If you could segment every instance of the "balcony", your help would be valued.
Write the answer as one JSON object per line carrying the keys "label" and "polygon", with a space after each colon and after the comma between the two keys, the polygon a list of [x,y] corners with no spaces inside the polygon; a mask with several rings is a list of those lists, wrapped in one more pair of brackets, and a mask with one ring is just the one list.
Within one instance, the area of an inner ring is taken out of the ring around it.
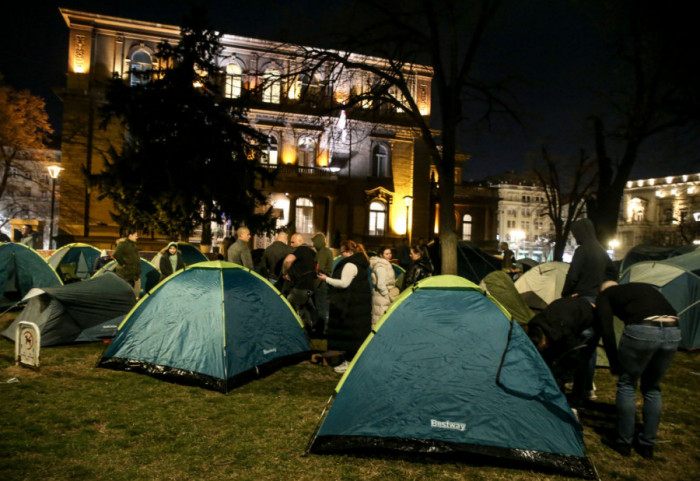
{"label": "balcony", "polygon": [[323,167],[311,167],[286,164],[262,164],[262,166],[271,172],[276,172],[278,180],[279,179],[294,177],[311,177],[320,179],[337,180],[337,174]]}

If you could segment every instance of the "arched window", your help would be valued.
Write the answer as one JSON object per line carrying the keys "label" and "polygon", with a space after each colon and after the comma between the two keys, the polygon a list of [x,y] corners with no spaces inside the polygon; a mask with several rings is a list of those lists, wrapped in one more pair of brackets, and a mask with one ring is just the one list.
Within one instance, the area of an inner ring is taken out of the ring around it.
{"label": "arched window", "polygon": [[386,206],[383,202],[374,200],[376,201],[371,202],[369,212],[369,225],[368,234],[371,236],[383,236],[385,232],[386,220]]}
{"label": "arched window", "polygon": [[462,240],[471,240],[472,236],[472,216],[469,214],[465,214],[462,219]]}
{"label": "arched window", "polygon": [[270,68],[264,71],[262,79],[262,102],[279,104],[281,96],[280,71]]}
{"label": "arched window", "polygon": [[298,142],[297,149],[297,166],[300,168],[312,168],[315,166],[316,158],[316,144],[313,138],[306,136],[308,137],[301,137]]}
{"label": "arched window", "polygon": [[130,73],[131,71],[130,82],[130,86],[145,84],[151,81],[152,77],[151,72],[153,67],[151,54],[144,50],[137,50],[132,56],[130,60]]}
{"label": "arched window", "polygon": [[273,165],[277,165],[278,161],[278,142],[275,136],[269,134],[268,139],[268,143],[262,154],[261,162],[265,164]]}
{"label": "arched window", "polygon": [[241,66],[236,63],[230,63],[226,66],[225,97],[230,98],[238,98],[241,96],[242,84],[242,77],[243,71]]}
{"label": "arched window", "polygon": [[298,198],[296,201],[296,207],[295,214],[296,212],[295,228],[296,232],[304,234],[309,234],[314,232],[313,219],[313,202],[307,198]]}
{"label": "arched window", "polygon": [[376,145],[373,149],[372,154],[372,170],[371,175],[374,177],[389,177],[388,166],[388,149],[384,146],[380,145]]}

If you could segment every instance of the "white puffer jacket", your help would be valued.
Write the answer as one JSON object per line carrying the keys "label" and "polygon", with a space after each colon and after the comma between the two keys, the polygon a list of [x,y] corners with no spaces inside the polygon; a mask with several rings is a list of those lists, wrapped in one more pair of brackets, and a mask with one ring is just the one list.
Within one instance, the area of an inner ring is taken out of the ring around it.
{"label": "white puffer jacket", "polygon": [[389,261],[381,257],[375,256],[370,258],[370,265],[373,289],[372,300],[372,328],[374,329],[377,322],[387,309],[391,303],[389,295],[390,290],[395,287],[396,282],[393,267]]}

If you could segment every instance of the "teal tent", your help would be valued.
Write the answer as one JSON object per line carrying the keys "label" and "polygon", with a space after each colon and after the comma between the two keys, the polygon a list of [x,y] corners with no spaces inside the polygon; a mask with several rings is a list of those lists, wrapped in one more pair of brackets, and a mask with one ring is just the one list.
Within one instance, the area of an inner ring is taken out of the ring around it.
{"label": "teal tent", "polygon": [[93,268],[95,261],[100,255],[100,250],[93,246],[81,243],[72,243],[64,246],[55,251],[47,260],[49,264],[59,275],[64,283],[75,280],[82,280],[90,278],[94,273]]}
{"label": "teal tent", "polygon": [[693,245],[678,246],[672,247],[649,245],[651,244],[641,244],[631,248],[625,255],[620,265],[620,272],[623,272],[636,263],[646,261],[659,261],[685,254],[693,251],[698,247]]}
{"label": "teal tent", "polygon": [[681,340],[681,347],[685,349],[700,349],[700,250],[695,250],[689,253],[669,258],[662,261],[649,261],[639,262],[632,265],[622,273],[620,283],[637,282],[647,283],[656,286],[677,312],[680,318]]}
{"label": "teal tent", "polygon": [[476,285],[460,277],[444,275],[425,279],[403,292],[380,320],[375,333],[370,334],[337,386],[331,406],[309,445],[309,451],[316,454],[355,451],[374,454],[383,450],[419,453],[446,453],[467,459],[474,456],[500,464],[506,462],[546,470],[556,469],[567,474],[594,479],[595,473],[585,454],[581,427],[543,360],[521,327],[510,319],[506,311]]}
{"label": "teal tent", "polygon": [[0,302],[0,307],[7,307],[18,302],[34,287],[51,287],[63,285],[60,278],[43,257],[34,250],[22,244],[8,243],[0,243],[0,287],[2,287],[2,298]]}
{"label": "teal tent", "polygon": [[[150,290],[157,285],[160,280],[160,273],[152,263],[142,258],[140,259],[141,267],[141,289],[139,297],[143,297]],[[102,273],[115,270],[117,264],[114,259],[106,264],[98,271],[93,275],[96,276],[101,275]]]}
{"label": "teal tent", "polygon": [[104,275],[81,282],[71,283],[62,286],[47,288],[33,288],[25,297],[27,305],[17,318],[1,335],[15,341],[16,327],[22,320],[36,323],[41,333],[41,347],[78,342],[82,340],[93,340],[89,338],[81,338],[82,334],[88,330],[129,312],[136,302],[131,286],[114,273],[109,272]]}
{"label": "teal tent", "polygon": [[222,392],[226,392],[252,379],[269,373],[281,366],[296,362],[308,356],[310,348],[300,320],[288,302],[266,279],[240,265],[219,261],[210,261],[196,264],[174,274],[161,283],[137,304],[120,326],[117,334],[99,362],[100,367],[140,372],[179,383],[196,385]]}
{"label": "teal tent", "polygon": [[[178,250],[181,253],[185,266],[192,265],[201,262],[205,262],[209,260],[203,252],[200,249],[193,245],[185,242],[176,242]],[[160,259],[167,248],[166,246],[159,251],[151,260],[151,262],[159,271],[160,265]],[[223,253],[225,258],[226,253]]]}

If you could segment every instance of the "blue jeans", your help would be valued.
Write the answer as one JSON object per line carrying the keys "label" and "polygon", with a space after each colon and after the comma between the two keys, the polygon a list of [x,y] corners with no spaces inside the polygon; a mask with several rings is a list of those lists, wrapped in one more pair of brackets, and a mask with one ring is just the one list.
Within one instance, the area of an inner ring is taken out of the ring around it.
{"label": "blue jeans", "polygon": [[641,390],[644,399],[643,410],[643,429],[637,441],[642,445],[653,446],[656,442],[662,407],[660,383],[674,357],[681,339],[680,329],[676,327],[656,327],[636,325],[626,325],[618,348],[621,373],[617,385],[616,405],[618,418],[617,424],[618,436],[616,441],[620,444],[631,445],[634,439],[635,417],[636,410],[635,401],[635,393],[638,382],[641,378]]}

